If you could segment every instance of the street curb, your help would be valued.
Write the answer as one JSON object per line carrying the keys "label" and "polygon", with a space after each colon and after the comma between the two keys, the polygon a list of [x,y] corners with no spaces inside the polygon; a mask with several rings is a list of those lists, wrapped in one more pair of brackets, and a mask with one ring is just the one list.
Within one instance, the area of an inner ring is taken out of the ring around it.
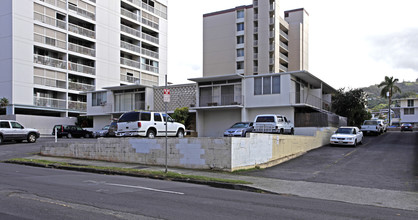
{"label": "street curb", "polygon": [[254,187],[246,185],[227,183],[212,181],[194,180],[196,179],[174,178],[146,174],[132,173],[120,171],[114,171],[99,169],[78,167],[74,167],[64,166],[56,164],[46,165],[38,163],[33,162],[13,161],[3,161],[3,163],[17,164],[20,165],[31,166],[45,168],[58,169],[74,171],[93,173],[99,174],[112,175],[117,175],[135,177],[154,179],[161,180],[180,182],[189,183],[193,184],[206,185],[216,188],[221,188],[226,189],[246,191],[251,192],[271,194],[276,194],[278,193],[268,191]]}

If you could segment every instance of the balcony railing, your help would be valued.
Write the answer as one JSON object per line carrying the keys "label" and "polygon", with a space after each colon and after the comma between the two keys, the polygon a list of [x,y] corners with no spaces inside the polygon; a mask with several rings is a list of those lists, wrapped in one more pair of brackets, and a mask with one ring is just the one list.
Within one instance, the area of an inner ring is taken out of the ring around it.
{"label": "balcony railing", "polygon": [[151,35],[145,33],[141,33],[141,38],[145,40],[149,41],[156,44],[159,44],[159,40],[158,38]]}
{"label": "balcony railing", "polygon": [[254,7],[258,7],[258,0],[254,0],[253,3]]}
{"label": "balcony railing", "polygon": [[142,23],[153,28],[158,29],[159,29],[159,24],[156,23],[149,20],[145,18],[142,18],[141,21]]}
{"label": "balcony railing", "polygon": [[330,109],[331,103],[324,100],[316,96],[310,94],[306,94],[302,92],[294,92],[289,94],[290,100],[290,104],[303,104],[313,106],[319,109],[321,109],[329,111]]}
{"label": "balcony railing", "polygon": [[141,70],[144,70],[152,72],[157,73],[159,72],[158,67],[156,67],[149,65],[145,64],[141,64]]}
{"label": "balcony railing", "polygon": [[270,31],[269,33],[269,37],[272,38],[276,37],[275,36],[275,31]]}
{"label": "balcony railing", "polygon": [[69,82],[68,85],[68,89],[78,91],[93,91],[95,90],[95,86],[93,85],[81,83],[73,82]]}
{"label": "balcony railing", "polygon": [[281,53],[280,53],[279,57],[288,62],[289,62],[289,60],[287,56]]}
{"label": "balcony railing", "polygon": [[288,68],[281,64],[280,63],[279,68],[285,72],[289,71],[288,70]]}
{"label": "balcony railing", "polygon": [[73,71],[84,73],[92,75],[95,75],[95,67],[88,66],[81,64],[70,62],[68,62],[68,70]]}
{"label": "balcony railing", "polygon": [[254,59],[258,59],[258,53],[254,53]]}
{"label": "balcony railing", "polygon": [[137,61],[136,61],[129,59],[121,57],[120,60],[121,64],[124,65],[125,65],[139,69],[141,69],[141,64]]}
{"label": "balcony railing", "polygon": [[158,85],[158,81],[149,80],[145,79],[141,79],[141,85],[158,86],[156,85]]}
{"label": "balcony railing", "polygon": [[243,99],[241,94],[227,94],[229,95],[211,96],[200,96],[199,103],[199,107],[219,106],[224,106],[239,105],[243,105]]}
{"label": "balcony railing", "polygon": [[85,102],[69,101],[68,102],[68,109],[71,110],[81,111],[85,112],[87,109],[87,103]]}
{"label": "balcony railing", "polygon": [[73,5],[69,4],[68,5],[68,9],[72,11],[73,11],[79,15],[83,17],[88,18],[92,20],[95,20],[95,14],[85,10]]}
{"label": "balcony railing", "polygon": [[269,46],[269,50],[272,51],[276,50],[275,49],[275,45],[274,44],[270,44]]}
{"label": "balcony railing", "polygon": [[34,13],[34,19],[43,23],[56,27],[63,29],[66,29],[66,25],[65,21],[59,20],[42,14],[35,12]]}
{"label": "balcony railing", "polygon": [[34,76],[34,84],[46,86],[51,87],[66,89],[66,81],[62,81],[54,79],[46,78],[44,77]]}
{"label": "balcony railing", "polygon": [[254,27],[254,33],[258,33],[258,27]]}
{"label": "balcony railing", "polygon": [[159,57],[159,53],[157,52],[152,51],[144,48],[142,48],[141,51],[142,54],[158,59]]}
{"label": "balcony railing", "polygon": [[258,73],[258,67],[254,67],[253,71],[254,69],[254,73]]}
{"label": "balcony railing", "polygon": [[68,43],[68,50],[82,54],[87,55],[94,57],[95,57],[95,49],[90,48],[75,44],[71,43]]}
{"label": "balcony railing", "polygon": [[258,44],[258,40],[254,40],[253,45],[253,46],[257,46]]}
{"label": "balcony railing", "polygon": [[45,36],[35,33],[34,34],[34,41],[37,42],[44,44],[45,44],[57,47],[62,49],[66,49],[66,42],[61,40],[56,39]]}
{"label": "balcony railing", "polygon": [[71,32],[85,36],[90,38],[95,39],[95,31],[94,31],[72,24],[69,23],[68,26],[68,30]]}
{"label": "balcony railing", "polygon": [[271,25],[275,23],[275,18],[273,17],[269,19],[270,25]]}
{"label": "balcony railing", "polygon": [[269,65],[274,65],[275,61],[275,59],[273,58],[269,58]]}
{"label": "balcony railing", "polygon": [[135,36],[141,38],[141,32],[137,30],[125,25],[121,25],[121,31]]}
{"label": "balcony railing", "polygon": [[270,4],[270,8],[269,6],[270,11],[273,11],[274,9],[274,4]]}
{"label": "balcony railing", "polygon": [[33,100],[33,104],[36,106],[47,107],[53,108],[66,109],[66,100],[50,98],[47,98],[34,96]]}
{"label": "balcony railing", "polygon": [[66,67],[66,61],[54,58],[48,56],[44,56],[36,54],[34,54],[34,63],[36,63],[53,67],[58,68],[65,69]]}
{"label": "balcony railing", "polygon": [[120,75],[120,80],[124,82],[134,83],[140,80],[139,78],[132,76],[121,74]]}
{"label": "balcony railing", "polygon": [[286,43],[280,42],[280,46],[288,51],[288,45],[284,44]]}
{"label": "balcony railing", "polygon": [[138,21],[138,15],[126,9],[122,8],[121,9],[121,14],[125,16],[134,20]]}
{"label": "balcony railing", "polygon": [[58,7],[62,9],[66,9],[66,5],[67,5],[65,0],[41,0],[39,1],[45,2],[54,6]]}
{"label": "balcony railing", "polygon": [[280,33],[284,38],[289,39],[288,34],[287,34],[282,30],[280,30]]}
{"label": "balcony railing", "polygon": [[121,47],[137,53],[141,53],[141,47],[133,44],[127,43],[129,42],[121,41]]}

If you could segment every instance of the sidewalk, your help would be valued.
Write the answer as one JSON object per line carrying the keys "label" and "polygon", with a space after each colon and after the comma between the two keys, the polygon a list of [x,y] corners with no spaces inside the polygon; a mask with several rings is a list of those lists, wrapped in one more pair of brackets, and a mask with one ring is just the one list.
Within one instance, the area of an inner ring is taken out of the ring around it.
{"label": "sidewalk", "polygon": [[[226,179],[241,180],[253,183],[246,186],[278,194],[284,194],[308,198],[328,200],[344,202],[363,205],[367,205],[390,208],[400,209],[414,211],[418,211],[418,192],[410,192],[378,189],[357,187],[333,184],[319,183],[300,181],[292,181],[276,179],[249,176],[234,174],[195,170],[171,168],[168,168],[169,171],[183,174],[203,176]],[[138,164],[117,163],[100,161],[72,159],[68,158],[49,157],[39,156],[35,156],[27,157],[27,159],[33,159],[53,161],[84,165],[107,167],[132,168],[145,170],[164,171],[164,167],[149,166]]]}

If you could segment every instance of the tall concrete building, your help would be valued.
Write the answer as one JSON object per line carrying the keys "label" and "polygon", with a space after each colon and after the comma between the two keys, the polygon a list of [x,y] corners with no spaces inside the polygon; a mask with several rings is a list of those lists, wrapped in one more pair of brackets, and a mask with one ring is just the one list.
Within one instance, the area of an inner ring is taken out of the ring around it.
{"label": "tall concrete building", "polygon": [[284,19],[279,16],[279,0],[253,0],[253,4],[216,12],[205,14],[203,16],[203,77],[210,76],[230,74],[255,75],[261,74],[308,70],[308,14],[303,8],[294,10],[285,11]]}
{"label": "tall concrete building", "polygon": [[[31,115],[63,117],[85,114],[87,107],[87,99],[86,92],[102,89],[104,87],[134,84],[154,86],[163,84],[167,70],[167,0],[17,0],[2,0],[0,11],[0,85],[0,97],[6,97],[9,101],[9,105],[6,110],[2,109],[0,114],[13,115]],[[106,97],[94,96],[93,105],[106,105]]]}

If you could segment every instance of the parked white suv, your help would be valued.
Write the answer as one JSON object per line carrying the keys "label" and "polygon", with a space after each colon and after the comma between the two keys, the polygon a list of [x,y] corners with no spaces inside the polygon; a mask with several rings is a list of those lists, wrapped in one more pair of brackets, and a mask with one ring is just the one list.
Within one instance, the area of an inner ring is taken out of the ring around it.
{"label": "parked white suv", "polygon": [[286,133],[294,135],[294,125],[285,116],[279,115],[269,114],[265,114],[263,115],[257,115],[254,121],[253,127],[254,126],[253,132],[264,133],[277,133],[282,134]]}
{"label": "parked white suv", "polygon": [[26,140],[30,143],[34,143],[40,136],[40,134],[38,130],[29,128],[26,128],[19,123],[15,121],[11,120],[0,120],[0,145],[4,141],[12,141],[23,142],[21,141]]}
{"label": "parked white suv", "polygon": [[[117,123],[117,127],[116,136],[120,137],[123,136],[145,136],[150,138],[154,138],[157,136],[165,136],[166,125],[165,120],[165,113],[155,112],[127,112],[122,115],[119,119]],[[176,136],[181,138],[184,137],[185,131],[185,125],[176,122],[169,116],[167,116],[168,123],[167,124],[167,136]]]}

